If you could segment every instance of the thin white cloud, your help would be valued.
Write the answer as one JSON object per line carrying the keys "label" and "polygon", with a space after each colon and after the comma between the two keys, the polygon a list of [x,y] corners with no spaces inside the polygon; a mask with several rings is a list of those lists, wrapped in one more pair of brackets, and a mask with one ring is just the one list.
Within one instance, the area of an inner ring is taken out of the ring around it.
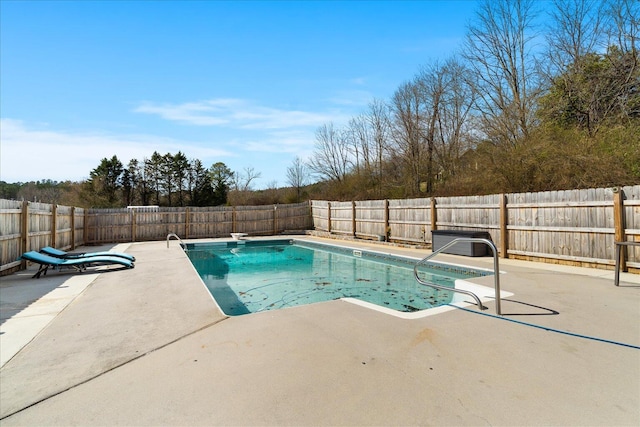
{"label": "thin white cloud", "polygon": [[294,110],[288,110],[261,106],[247,100],[235,99],[211,99],[207,100],[178,104],[145,102],[132,111],[139,113],[155,114],[166,120],[180,122],[187,124],[199,126],[221,126],[239,129],[283,129],[303,127],[317,127],[329,122],[343,120],[344,114],[337,112],[313,112]]}
{"label": "thin white cloud", "polygon": [[142,160],[156,151],[162,153],[182,151],[188,156],[204,160],[235,156],[230,151],[206,147],[190,141],[183,141],[151,135],[117,135],[101,133],[75,132],[30,128],[23,121],[5,118],[0,120],[2,131],[0,135],[1,154],[0,159],[0,179],[11,182],[51,179],[61,181],[70,180],[77,181],[87,178],[91,170],[97,167],[102,158],[111,158],[114,154],[125,164],[132,159]]}
{"label": "thin white cloud", "polygon": [[228,124],[232,119],[227,112],[236,110],[242,102],[234,99],[218,99],[198,102],[192,102],[175,105],[166,103],[160,104],[155,104],[151,102],[144,102],[133,111],[139,113],[156,114],[166,120],[186,123],[201,126],[216,126]]}

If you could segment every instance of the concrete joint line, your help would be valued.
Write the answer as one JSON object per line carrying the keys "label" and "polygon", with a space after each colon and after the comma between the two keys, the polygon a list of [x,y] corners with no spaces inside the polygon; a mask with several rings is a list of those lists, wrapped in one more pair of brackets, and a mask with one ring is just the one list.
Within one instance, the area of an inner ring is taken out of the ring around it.
{"label": "concrete joint line", "polygon": [[104,375],[125,365],[135,361],[154,352],[162,349],[179,341],[215,325],[229,318],[228,316],[212,322],[192,331],[164,344],[132,358],[108,369],[96,375],[64,389],[53,393],[43,398],[9,414],[3,416],[0,420],[7,418],[21,412],[58,395],[89,382]]}

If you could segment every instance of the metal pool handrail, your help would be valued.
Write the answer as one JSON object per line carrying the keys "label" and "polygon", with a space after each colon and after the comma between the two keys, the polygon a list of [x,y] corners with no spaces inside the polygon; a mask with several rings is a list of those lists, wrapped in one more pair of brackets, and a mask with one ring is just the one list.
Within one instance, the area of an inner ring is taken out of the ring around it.
{"label": "metal pool handrail", "polygon": [[619,287],[620,273],[621,255],[621,251],[623,246],[640,246],[640,242],[630,241],[623,241],[619,242],[614,242],[615,246],[615,262],[614,285]]}
{"label": "metal pool handrail", "polygon": [[434,257],[446,249],[459,242],[483,243],[490,247],[492,251],[494,260],[494,279],[496,315],[501,315],[499,270],[498,251],[494,243],[490,240],[482,238],[456,238],[416,263],[414,267],[414,277],[420,284],[434,288],[456,292],[468,295],[474,298],[480,310],[483,310],[484,308],[478,296],[472,292],[460,289],[450,288],[438,285],[422,280],[418,275],[418,266]]}
{"label": "metal pool handrail", "polygon": [[167,236],[166,243],[167,241],[167,248],[169,248],[169,243],[170,237],[174,237],[179,241],[181,246],[184,248],[185,246],[183,242],[177,234],[173,233],[169,233]]}

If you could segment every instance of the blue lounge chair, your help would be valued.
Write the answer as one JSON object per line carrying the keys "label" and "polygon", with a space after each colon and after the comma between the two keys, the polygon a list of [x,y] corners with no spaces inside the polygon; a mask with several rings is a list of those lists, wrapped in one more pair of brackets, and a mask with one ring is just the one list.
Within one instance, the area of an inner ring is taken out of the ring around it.
{"label": "blue lounge chair", "polygon": [[128,268],[134,268],[133,262],[122,257],[104,256],[97,256],[69,259],[62,259],[53,257],[33,251],[30,251],[23,254],[20,258],[40,265],[39,270],[31,277],[39,278],[44,272],[45,276],[49,267],[58,268],[65,268],[63,267],[73,268],[79,271],[85,270],[88,266],[95,265],[109,265],[118,264]]}
{"label": "blue lounge chair", "polygon": [[62,259],[74,259],[90,257],[99,256],[107,256],[118,257],[126,259],[130,261],[135,262],[135,257],[124,253],[108,252],[93,252],[73,253],[67,252],[47,246],[40,249],[40,252],[49,256]]}

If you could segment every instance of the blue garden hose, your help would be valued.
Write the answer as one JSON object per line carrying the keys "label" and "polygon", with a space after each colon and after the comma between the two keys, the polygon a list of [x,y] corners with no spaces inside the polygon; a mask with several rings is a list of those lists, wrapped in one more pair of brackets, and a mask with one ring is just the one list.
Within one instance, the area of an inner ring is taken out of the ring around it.
{"label": "blue garden hose", "polygon": [[477,314],[511,322],[522,325],[529,326],[548,331],[590,340],[602,342],[640,350],[640,346],[596,337],[580,334],[570,332],[530,323],[495,315],[465,308],[450,304],[446,304],[448,305],[467,312]]}

